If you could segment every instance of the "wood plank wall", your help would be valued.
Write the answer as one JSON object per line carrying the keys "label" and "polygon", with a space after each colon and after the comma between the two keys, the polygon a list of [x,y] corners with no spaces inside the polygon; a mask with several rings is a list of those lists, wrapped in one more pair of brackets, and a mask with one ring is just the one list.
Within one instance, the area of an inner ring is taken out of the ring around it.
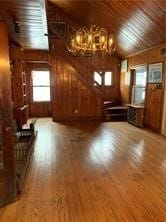
{"label": "wood plank wall", "polygon": [[5,22],[0,21],[0,114],[0,141],[4,159],[4,168],[0,170],[0,206],[3,206],[2,205],[10,202],[15,198],[16,194],[16,190],[15,169],[14,153],[13,144],[12,121],[12,111],[11,90],[11,86],[10,67],[9,54],[8,33],[7,26]]}
{"label": "wood plank wall", "polygon": [[164,124],[166,127],[166,121],[164,118],[165,113],[164,112],[166,104],[164,94],[166,90],[166,54],[161,54],[161,49],[165,48],[165,44],[162,44],[157,47],[154,48],[128,57],[128,68],[129,72],[125,73],[121,73],[121,95],[124,103],[130,103],[130,74],[131,76],[130,70],[136,66],[145,64],[148,68],[148,64],[152,63],[163,62],[163,80],[162,89],[157,89],[153,91],[152,90],[153,85],[148,83],[147,88],[145,110],[145,117],[144,121],[146,125],[150,128],[155,130],[159,132],[162,130],[163,135],[165,129]]}
{"label": "wood plank wall", "polygon": [[12,96],[14,112],[14,118],[16,117],[15,113],[17,108],[21,107],[26,104],[24,104],[24,94],[22,85],[23,79],[22,75],[25,70],[23,68],[23,55],[24,51],[23,48],[19,47],[12,47],[14,48],[10,48],[10,57],[12,68],[11,66],[12,82]]}
{"label": "wood plank wall", "polygon": [[55,63],[52,65],[53,79],[53,119],[56,121],[66,120],[81,119],[101,119],[102,117],[102,102],[101,98],[97,97],[97,95],[85,86],[73,73],[73,72],[63,60],[64,59],[57,59]]}
{"label": "wood plank wall", "polygon": [[[91,117],[95,118],[99,118],[99,112],[102,119],[103,100],[120,100],[120,89],[119,85],[120,79],[120,57],[115,54],[111,56],[107,55],[103,57],[100,55],[89,57],[77,57],[71,56],[67,50],[67,48],[71,33],[78,25],[59,9],[50,3],[48,6],[48,21],[57,21],[66,22],[67,26],[67,39],[54,39],[50,41],[51,53],[52,75],[54,79],[53,88],[56,90],[53,90],[53,115],[54,119],[67,119]],[[81,80],[82,77],[89,84],[93,79],[93,75],[94,71],[112,71],[113,75],[113,84],[111,87],[107,87],[101,88],[102,93],[103,92],[102,96],[95,96],[99,98],[97,98],[93,95],[92,91],[94,91],[92,84],[90,91],[88,88]],[[73,75],[69,67],[69,64],[77,72],[77,76],[81,76],[77,79],[76,75]],[[75,115],[74,111],[78,109],[79,114]],[[69,101],[70,105],[65,106]],[[100,112],[98,111],[99,107],[100,103]],[[76,94],[74,97],[74,90]],[[92,100],[93,102],[89,102]]]}
{"label": "wood plank wall", "polygon": [[[165,80],[165,86],[164,95],[163,102],[164,100],[163,104],[163,108],[162,121],[161,134],[166,136],[166,77]],[[165,69],[166,71],[166,62],[164,67]]]}
{"label": "wood plank wall", "polygon": [[24,50],[23,60],[27,63],[49,63],[49,52],[45,50]]}
{"label": "wood plank wall", "polygon": [[[79,26],[76,24],[60,10],[54,6],[48,11],[49,21],[62,21],[67,23],[67,39],[54,39],[50,41],[51,53],[46,52],[48,51],[25,50],[24,55],[24,61],[26,62],[27,86],[28,95],[27,99],[29,106],[29,113],[31,117],[36,116],[49,116],[53,111],[53,116],[54,120],[78,119],[101,118],[103,117],[103,100],[120,100],[120,90],[119,86],[120,76],[120,59],[118,55],[101,57],[100,55],[93,57],[88,57],[84,58],[80,57],[74,57],[68,54],[67,49],[68,39],[69,41],[71,27]],[[30,83],[30,76],[32,69],[45,67],[47,63],[51,63],[52,69],[51,76],[52,74],[52,107],[51,104],[41,103],[33,103],[32,99]],[[102,94],[95,94],[94,86],[90,82],[93,78],[93,71],[102,71],[104,70],[113,72],[113,85],[110,87],[101,87]],[[71,66],[75,71],[76,72],[71,71]],[[66,103],[71,103],[67,107]],[[66,93],[68,98],[65,97]]]}

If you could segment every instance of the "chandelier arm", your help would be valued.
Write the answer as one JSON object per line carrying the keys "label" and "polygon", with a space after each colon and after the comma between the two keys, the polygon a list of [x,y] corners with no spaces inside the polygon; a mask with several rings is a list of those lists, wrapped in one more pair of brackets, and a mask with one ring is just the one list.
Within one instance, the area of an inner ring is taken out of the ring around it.
{"label": "chandelier arm", "polygon": [[75,55],[78,54],[80,54],[84,56],[87,54],[95,54],[96,51],[100,51],[103,55],[107,53],[111,54],[115,52],[115,48],[112,37],[108,36],[108,33],[106,29],[95,25],[91,25],[89,29],[85,28],[87,27],[80,28],[77,30],[74,36],[71,36],[70,45],[70,47],[67,47],[68,51]]}

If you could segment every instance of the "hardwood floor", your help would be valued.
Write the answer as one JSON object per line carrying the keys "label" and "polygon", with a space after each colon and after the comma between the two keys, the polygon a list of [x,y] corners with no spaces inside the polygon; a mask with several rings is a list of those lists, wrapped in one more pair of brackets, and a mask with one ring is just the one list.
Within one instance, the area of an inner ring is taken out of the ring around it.
{"label": "hardwood floor", "polygon": [[87,222],[136,222],[165,222],[166,217],[166,138],[160,136],[148,131],[133,126],[125,122],[107,122],[103,123],[91,122],[77,122],[64,124],[51,122],[51,118],[37,120],[38,135],[36,140],[32,163],[27,176],[22,194],[17,201],[0,210],[0,222]]}

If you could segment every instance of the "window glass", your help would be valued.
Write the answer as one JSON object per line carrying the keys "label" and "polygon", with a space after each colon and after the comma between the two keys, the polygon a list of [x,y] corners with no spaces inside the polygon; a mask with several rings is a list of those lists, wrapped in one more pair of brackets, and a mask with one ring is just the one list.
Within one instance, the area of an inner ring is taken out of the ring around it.
{"label": "window glass", "polygon": [[50,75],[49,71],[32,71],[32,87],[33,101],[35,102],[50,101]]}
{"label": "window glass", "polygon": [[49,86],[50,84],[49,71],[32,71],[32,85],[35,86],[46,85],[44,86],[48,85]]}
{"label": "window glass", "polygon": [[139,85],[144,86],[146,85],[146,72],[144,71],[140,72],[142,71],[136,71],[136,78],[135,85]]}
{"label": "window glass", "polygon": [[33,87],[33,101],[50,101],[50,87]]}
{"label": "window glass", "polygon": [[132,88],[132,103],[135,104],[142,104],[140,105],[144,104],[145,100],[145,90],[147,89],[145,89],[147,78],[146,66],[140,66],[142,67],[137,67],[135,71],[135,80],[134,84]]}
{"label": "window glass", "polygon": [[136,104],[144,104],[145,98],[145,87],[133,87],[133,103]]}
{"label": "window glass", "polygon": [[94,79],[100,86],[102,83],[102,79],[101,75],[97,72],[94,72]]}
{"label": "window glass", "polygon": [[112,85],[112,72],[105,72],[104,79],[104,85],[108,86]]}

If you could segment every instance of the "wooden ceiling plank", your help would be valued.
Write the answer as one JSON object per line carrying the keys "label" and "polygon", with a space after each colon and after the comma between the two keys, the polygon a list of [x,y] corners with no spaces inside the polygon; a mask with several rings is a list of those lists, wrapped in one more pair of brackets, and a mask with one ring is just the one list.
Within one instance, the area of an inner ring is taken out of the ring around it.
{"label": "wooden ceiling plank", "polygon": [[[141,9],[138,14],[138,12],[135,12],[129,17],[126,16],[126,19],[129,19],[132,26],[131,27],[131,28],[137,36],[139,36],[140,39],[142,39],[142,36],[145,40],[145,41],[149,42],[150,39],[149,39],[147,35],[147,31],[145,29],[146,26],[147,28],[146,21],[150,24],[148,24],[149,29],[153,30],[153,29],[156,24],[152,23],[152,21],[148,18],[149,17],[144,14]],[[122,4],[121,6],[125,12],[126,15],[128,15],[128,8],[130,8],[130,6],[131,2],[126,2],[126,5],[125,3],[124,8]],[[162,36],[163,36],[162,29],[157,26],[156,28],[158,31],[158,38]],[[117,7],[118,7],[118,4],[120,7],[120,3],[119,3],[114,6]],[[145,20],[144,21],[144,22],[141,21]],[[137,8],[139,9],[138,6]],[[131,33],[131,30],[130,31]]]}
{"label": "wooden ceiling plank", "polygon": [[[18,42],[24,47],[30,46],[30,48],[40,48],[39,42],[42,43],[41,48],[45,47],[45,49],[48,49],[48,37],[47,37],[43,34],[46,33],[47,28],[45,20],[47,18],[42,15],[43,11],[43,6],[46,2],[43,0],[34,0],[36,1],[28,0],[1,0],[0,3],[0,16],[4,18],[8,23],[10,31],[10,36],[16,40]],[[15,33],[14,24],[13,22],[15,18],[17,20],[21,23],[20,33]],[[37,40],[36,38],[38,38],[38,42]],[[34,43],[33,41],[34,38]]]}
{"label": "wooden ceiling plank", "polygon": [[[122,16],[122,17],[117,14],[116,15],[117,18],[115,19],[116,23],[115,27],[116,26],[120,23],[122,25],[119,27],[123,27],[123,29],[126,34],[127,34],[127,32],[130,37],[135,39],[135,41],[143,40],[144,39],[143,35],[144,33],[145,35],[144,30],[140,29],[138,34],[138,30],[136,28],[135,24],[132,22],[131,21],[132,27],[130,24],[130,26],[125,23],[127,23],[127,19]],[[115,7],[117,11],[117,7],[115,5]],[[148,45],[148,40],[146,40],[146,41]],[[104,9],[108,9],[107,7]],[[110,13],[113,11],[108,12]],[[140,32],[141,34],[141,35],[139,34]],[[120,30],[119,31],[120,33]],[[117,33],[118,35],[118,32]]]}
{"label": "wooden ceiling plank", "polygon": [[158,6],[160,10],[162,10],[165,14],[166,12],[166,1],[164,0],[151,0],[155,3],[154,4]]}

